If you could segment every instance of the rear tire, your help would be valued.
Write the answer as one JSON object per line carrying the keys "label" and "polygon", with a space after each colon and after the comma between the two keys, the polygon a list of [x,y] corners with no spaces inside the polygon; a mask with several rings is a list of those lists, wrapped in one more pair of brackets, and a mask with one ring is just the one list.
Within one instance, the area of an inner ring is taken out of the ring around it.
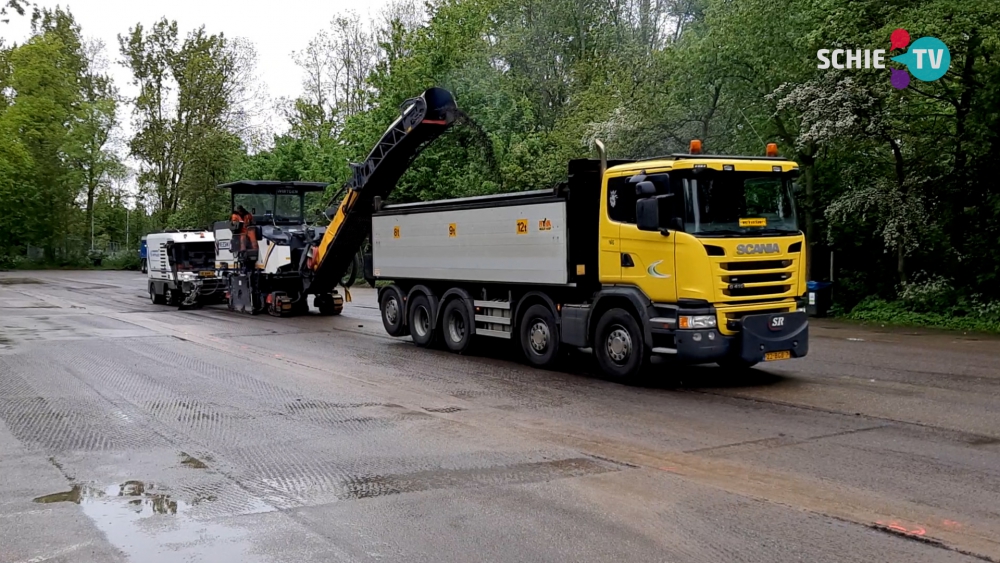
{"label": "rear tire", "polygon": [[436,331],[433,328],[433,318],[429,301],[425,295],[417,295],[411,299],[408,309],[408,323],[413,341],[417,346],[424,347],[430,347],[434,345],[437,339]]}
{"label": "rear tire", "polygon": [[407,324],[404,322],[405,316],[405,308],[402,296],[397,286],[394,285],[383,289],[380,300],[380,310],[384,327],[386,331],[390,336],[397,337],[406,336],[409,332]]}
{"label": "rear tire", "polygon": [[530,306],[522,317],[519,326],[520,341],[523,353],[528,362],[534,366],[544,368],[552,366],[558,359],[560,340],[559,330],[554,316],[549,307],[540,304]]}
{"label": "rear tire", "polygon": [[449,350],[461,354],[465,353],[472,345],[472,330],[474,326],[474,322],[470,315],[465,301],[459,297],[451,300],[446,304],[442,317],[442,325],[441,330],[444,341]]}
{"label": "rear tire", "polygon": [[594,343],[594,351],[601,369],[610,377],[623,381],[632,381],[637,377],[647,360],[648,354],[645,346],[643,333],[639,325],[629,312],[620,308],[613,308],[604,313],[597,325]]}
{"label": "rear tire", "polygon": [[332,294],[321,294],[315,296],[314,303],[319,310],[320,314],[324,316],[333,316],[341,314],[343,307],[342,303],[338,305]]}

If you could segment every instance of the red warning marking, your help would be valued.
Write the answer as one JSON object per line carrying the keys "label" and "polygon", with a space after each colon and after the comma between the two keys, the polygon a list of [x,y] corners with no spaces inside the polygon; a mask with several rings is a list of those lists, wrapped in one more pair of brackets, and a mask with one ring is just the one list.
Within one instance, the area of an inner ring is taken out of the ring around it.
{"label": "red warning marking", "polygon": [[898,522],[894,521],[887,523],[880,521],[876,521],[876,525],[880,526],[898,533],[915,536],[923,536],[927,533],[924,528],[920,527],[909,529]]}
{"label": "red warning marking", "polygon": [[961,523],[953,520],[951,520],[946,519],[941,522],[944,527],[953,529],[955,528],[959,528],[963,525]]}
{"label": "red warning marking", "polygon": [[674,473],[678,473],[677,468],[675,467],[672,466],[668,467],[660,467],[659,469],[663,471]]}

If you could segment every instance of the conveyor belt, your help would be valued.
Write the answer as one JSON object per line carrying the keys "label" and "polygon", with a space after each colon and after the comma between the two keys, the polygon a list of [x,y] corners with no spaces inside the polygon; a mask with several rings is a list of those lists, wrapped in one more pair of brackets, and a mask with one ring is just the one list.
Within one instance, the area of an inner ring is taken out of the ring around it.
{"label": "conveyor belt", "polygon": [[406,101],[401,108],[401,115],[384,134],[363,163],[351,165],[353,174],[344,187],[347,192],[339,207],[331,218],[331,222],[316,250],[308,283],[308,293],[317,294],[329,292],[335,287],[350,265],[356,252],[369,232],[374,200],[377,196],[385,199],[395,187],[399,179],[422,149],[450,127],[456,118],[457,107],[450,92],[439,88],[430,88],[420,96]]}

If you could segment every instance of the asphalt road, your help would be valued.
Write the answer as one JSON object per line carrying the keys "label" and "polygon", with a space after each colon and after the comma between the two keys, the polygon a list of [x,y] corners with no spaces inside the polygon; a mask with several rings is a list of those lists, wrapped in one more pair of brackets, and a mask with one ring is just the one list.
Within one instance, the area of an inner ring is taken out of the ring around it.
{"label": "asphalt road", "polygon": [[143,276],[135,272],[0,272],[0,563],[149,561],[264,562],[493,562],[791,562],[949,562],[1000,561],[1000,340],[980,336],[814,323],[809,358],[766,365],[747,378],[716,369],[657,366],[663,377],[639,388],[605,381],[594,373],[586,354],[576,355],[563,371],[541,371],[519,364],[513,351],[494,342],[468,357],[419,348],[384,335],[372,290],[356,290],[342,317],[252,318],[217,307],[187,312],[148,303]]}

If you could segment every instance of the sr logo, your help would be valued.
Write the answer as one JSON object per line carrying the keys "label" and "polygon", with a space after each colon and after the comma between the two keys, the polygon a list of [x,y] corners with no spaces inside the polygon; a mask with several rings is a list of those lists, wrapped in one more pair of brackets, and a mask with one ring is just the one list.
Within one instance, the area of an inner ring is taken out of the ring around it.
{"label": "sr logo", "polygon": [[777,331],[781,330],[784,326],[785,320],[785,316],[776,316],[771,318],[769,328],[773,331]]}

